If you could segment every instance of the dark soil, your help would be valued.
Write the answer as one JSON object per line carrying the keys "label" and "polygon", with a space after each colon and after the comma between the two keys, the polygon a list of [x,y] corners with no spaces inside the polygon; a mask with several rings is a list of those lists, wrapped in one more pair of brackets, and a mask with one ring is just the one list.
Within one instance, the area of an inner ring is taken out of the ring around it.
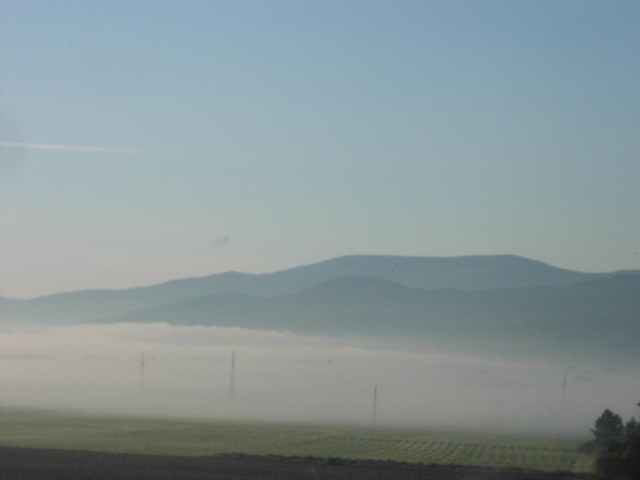
{"label": "dark soil", "polygon": [[312,457],[298,457],[227,455],[198,457],[142,455],[44,449],[10,448],[0,447],[0,480],[83,480],[87,479],[104,480],[133,479],[137,480],[176,479],[185,480],[208,479],[225,480],[302,479],[323,480],[371,479],[492,480],[585,480],[588,476],[563,472],[549,473],[517,469],[503,469],[447,465],[412,464],[395,462],[324,459]]}

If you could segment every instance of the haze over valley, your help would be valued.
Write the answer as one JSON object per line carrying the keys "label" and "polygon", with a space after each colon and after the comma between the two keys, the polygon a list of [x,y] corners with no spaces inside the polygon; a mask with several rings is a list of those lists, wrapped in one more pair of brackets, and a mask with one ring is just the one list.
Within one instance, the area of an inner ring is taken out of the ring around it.
{"label": "haze over valley", "polygon": [[[28,300],[2,299],[2,405],[73,408],[102,412],[174,415],[192,417],[314,421],[370,424],[373,387],[379,387],[379,420],[382,424],[565,433],[583,433],[591,417],[608,404],[627,411],[638,380],[637,346],[640,341],[640,273],[633,271],[592,274],[573,272],[515,256],[438,257],[350,256],[264,275],[228,273],[126,290],[70,292]],[[236,352],[236,371],[231,371],[231,352]]]}

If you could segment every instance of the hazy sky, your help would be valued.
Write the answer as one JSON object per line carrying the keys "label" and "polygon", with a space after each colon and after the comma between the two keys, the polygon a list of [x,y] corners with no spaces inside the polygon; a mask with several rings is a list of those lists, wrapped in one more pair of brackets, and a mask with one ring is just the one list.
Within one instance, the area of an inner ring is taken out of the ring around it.
{"label": "hazy sky", "polygon": [[25,297],[81,288],[118,288],[229,270],[264,272],[352,253],[452,256],[471,254],[512,253],[587,272],[640,267],[640,3],[636,1],[541,0],[505,1],[331,1],[96,1],[4,0],[0,3],[2,122],[0,130],[0,296]]}

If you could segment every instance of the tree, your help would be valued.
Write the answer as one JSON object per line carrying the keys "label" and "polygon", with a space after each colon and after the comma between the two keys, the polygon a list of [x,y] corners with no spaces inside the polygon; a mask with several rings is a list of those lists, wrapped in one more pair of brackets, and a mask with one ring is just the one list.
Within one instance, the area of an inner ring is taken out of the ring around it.
{"label": "tree", "polygon": [[625,425],[625,433],[624,448],[622,452],[622,456],[628,472],[636,472],[631,474],[630,478],[640,479],[640,422],[633,418]]}
{"label": "tree", "polygon": [[615,480],[640,480],[640,422],[633,417],[624,424],[620,416],[607,409],[595,422],[595,428],[590,430],[595,438],[585,446],[587,450],[595,451],[597,455],[594,466],[596,475],[601,478]]}
{"label": "tree", "polygon": [[624,437],[624,424],[622,418],[608,409],[605,409],[601,416],[595,422],[595,428],[590,430],[594,437],[592,442],[594,451],[601,452],[615,451],[623,441]]}

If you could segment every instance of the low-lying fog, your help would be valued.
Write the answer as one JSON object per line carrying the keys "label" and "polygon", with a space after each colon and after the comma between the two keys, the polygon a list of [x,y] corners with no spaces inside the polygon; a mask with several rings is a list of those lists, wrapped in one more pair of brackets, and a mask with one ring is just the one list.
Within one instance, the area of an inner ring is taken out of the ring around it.
{"label": "low-lying fog", "polygon": [[[618,371],[595,366],[516,362],[508,359],[473,356],[450,352],[409,352],[383,345],[363,342],[358,346],[340,340],[217,327],[179,327],[162,324],[122,324],[118,325],[85,325],[0,334],[0,406],[75,408],[95,412],[216,418],[230,418],[366,424],[372,424],[374,388],[377,384],[377,424],[385,426],[505,430],[513,432],[570,433],[586,434],[603,408],[610,408],[626,418],[639,413],[635,403],[640,399],[640,371]],[[235,350],[235,392],[231,395],[231,356]],[[144,369],[140,364],[144,351]]]}

